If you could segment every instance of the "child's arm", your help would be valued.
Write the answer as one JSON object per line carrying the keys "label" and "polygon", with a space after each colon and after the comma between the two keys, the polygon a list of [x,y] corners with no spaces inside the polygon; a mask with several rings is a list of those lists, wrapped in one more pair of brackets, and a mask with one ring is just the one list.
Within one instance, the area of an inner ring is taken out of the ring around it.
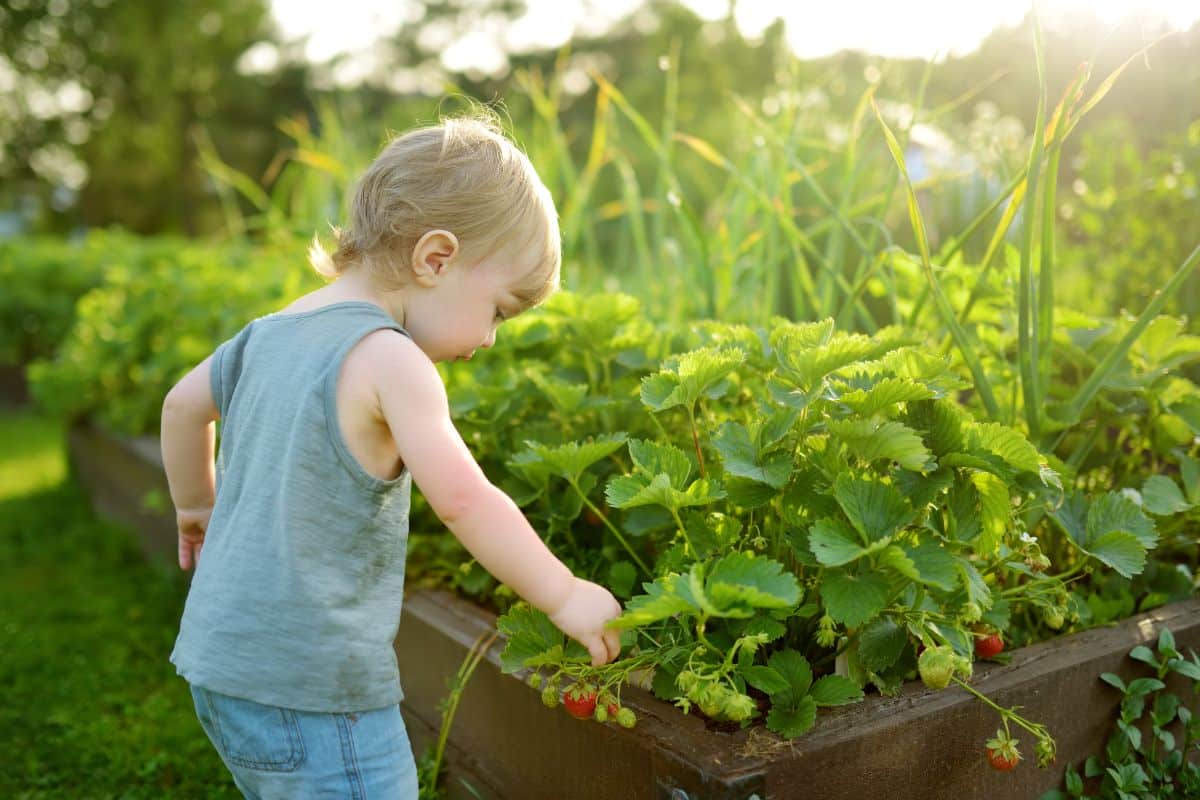
{"label": "child's arm", "polygon": [[181,379],[166,395],[161,413],[161,444],[164,467],[176,513],[179,536],[179,565],[184,570],[191,569],[198,559],[215,500],[214,452],[215,448],[215,421],[219,416],[212,394],[209,376],[211,355]]}
{"label": "child's arm", "polygon": [[451,422],[446,391],[434,366],[410,339],[390,333],[368,337],[377,398],[402,460],[433,510],[485,569],[533,605],[546,613],[558,628],[587,647],[596,666],[609,662],[620,653],[619,635],[603,624],[621,613],[620,605],[604,587],[578,578],[550,552],[513,501],[488,481]]}

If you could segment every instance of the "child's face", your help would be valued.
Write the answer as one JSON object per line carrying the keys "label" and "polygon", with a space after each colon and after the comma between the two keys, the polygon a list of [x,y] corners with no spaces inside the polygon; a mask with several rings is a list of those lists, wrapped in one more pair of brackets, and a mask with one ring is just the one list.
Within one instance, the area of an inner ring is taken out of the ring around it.
{"label": "child's face", "polygon": [[405,326],[416,344],[434,361],[450,361],[470,358],[478,348],[488,348],[494,345],[498,324],[520,312],[521,304],[510,291],[535,267],[528,254],[514,248],[505,248],[473,266],[460,261],[453,262],[440,275],[436,284],[412,294],[405,303]]}

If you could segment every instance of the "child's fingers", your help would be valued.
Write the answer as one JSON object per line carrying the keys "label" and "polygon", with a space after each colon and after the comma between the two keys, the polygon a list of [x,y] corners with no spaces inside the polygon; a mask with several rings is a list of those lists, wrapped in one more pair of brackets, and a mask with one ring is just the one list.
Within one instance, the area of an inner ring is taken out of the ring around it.
{"label": "child's fingers", "polygon": [[598,636],[593,636],[585,643],[592,658],[592,667],[599,667],[605,664],[610,660],[606,643],[602,637]]}
{"label": "child's fingers", "polygon": [[180,535],[178,539],[178,556],[180,568],[185,571],[190,570],[192,566],[192,557],[191,544],[184,536]]}
{"label": "child's fingers", "polygon": [[621,650],[620,635],[618,631],[612,630],[607,630],[603,633],[603,637],[609,656],[609,660],[615,660],[620,654]]}

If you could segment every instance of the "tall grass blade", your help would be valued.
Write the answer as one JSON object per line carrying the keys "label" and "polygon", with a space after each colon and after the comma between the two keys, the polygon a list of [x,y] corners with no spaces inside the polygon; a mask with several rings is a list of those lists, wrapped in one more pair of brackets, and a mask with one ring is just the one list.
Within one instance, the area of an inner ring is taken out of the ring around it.
{"label": "tall grass blade", "polygon": [[1198,245],[1182,264],[1165,286],[1155,296],[1130,329],[1114,348],[1109,351],[1073,399],[1066,407],[1065,421],[1076,422],[1088,404],[1094,397],[1103,383],[1127,354],[1132,345],[1200,262],[1200,245]]}
{"label": "tall grass blade", "polygon": [[937,308],[944,322],[949,328],[962,356],[973,376],[981,399],[991,419],[999,420],[1000,412],[991,387],[980,361],[963,329],[959,324],[932,268],[928,242],[916,194],[913,188],[902,151],[895,137],[883,118],[877,105],[872,98],[872,104],[877,119],[883,131],[888,148],[899,169],[907,191],[907,203],[910,219],[921,256],[921,265]]}
{"label": "tall grass blade", "polygon": [[1044,124],[1046,109],[1046,83],[1040,24],[1035,12],[1034,17],[1035,56],[1039,85],[1039,96],[1034,133],[1034,141],[1027,167],[1027,185],[1023,223],[1023,234],[1018,283],[1018,365],[1020,373],[1026,423],[1033,438],[1039,437],[1041,407],[1035,369],[1038,363],[1037,340],[1033,335],[1037,328],[1037,313],[1033,275],[1033,244],[1038,221],[1036,210],[1040,174],[1044,147]]}

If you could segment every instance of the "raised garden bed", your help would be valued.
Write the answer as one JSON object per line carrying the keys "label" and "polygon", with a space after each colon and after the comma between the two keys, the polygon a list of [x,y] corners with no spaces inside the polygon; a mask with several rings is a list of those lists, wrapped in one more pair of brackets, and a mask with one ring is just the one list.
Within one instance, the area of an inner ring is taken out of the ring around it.
{"label": "raised garden bed", "polygon": [[[1022,706],[1022,715],[1045,724],[1058,741],[1058,763],[1044,771],[1032,764],[1032,740],[1018,735],[1029,758],[1011,773],[997,774],[986,766],[982,744],[999,726],[997,715],[959,688],[932,693],[919,682],[909,683],[897,698],[870,697],[861,704],[822,711],[813,730],[788,743],[760,727],[731,733],[708,730],[702,720],[631,686],[622,691],[622,703],[635,711],[639,721],[634,729],[573,719],[560,709],[548,710],[519,677],[501,674],[498,661],[505,642],[497,638],[466,688],[454,722],[447,755],[450,798],[496,798],[733,800],[817,797],[832,800],[887,794],[889,799],[1028,800],[1061,783],[1064,767],[1102,750],[1121,696],[1097,677],[1108,670],[1129,679],[1137,674],[1127,654],[1136,644],[1152,642],[1164,625],[1173,630],[1181,650],[1200,649],[1200,599],[1157,608],[1109,628],[1089,630],[1013,651],[1010,665],[979,664],[971,684],[1003,706]],[[436,735],[448,683],[479,636],[494,631],[496,616],[447,592],[421,590],[407,593],[396,647],[406,698],[402,707],[418,755]],[[85,426],[69,431],[70,462],[101,513],[133,526],[148,557],[169,566],[175,563],[175,536],[167,492],[157,438],[122,438]],[[1184,687],[1176,675],[1167,681],[1169,690],[1181,693]]]}

